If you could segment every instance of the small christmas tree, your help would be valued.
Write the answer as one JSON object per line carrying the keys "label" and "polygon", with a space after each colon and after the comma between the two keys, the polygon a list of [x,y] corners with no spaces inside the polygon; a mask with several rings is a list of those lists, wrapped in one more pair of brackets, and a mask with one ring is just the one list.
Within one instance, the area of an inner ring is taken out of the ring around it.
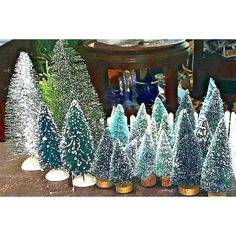
{"label": "small christmas tree", "polygon": [[127,193],[132,191],[133,190],[132,179],[132,167],[129,158],[122,145],[119,139],[115,139],[114,147],[112,155],[110,169],[110,173],[109,178],[112,183],[116,185],[116,191],[120,193]]}
{"label": "small christmas tree", "polygon": [[196,124],[194,113],[194,110],[193,105],[191,99],[189,95],[189,91],[187,89],[185,93],[185,94],[181,100],[177,110],[176,113],[176,120],[177,122],[180,113],[184,108],[187,111],[189,119],[193,128],[194,131]]}
{"label": "small christmas tree", "polygon": [[132,140],[130,143],[129,143],[126,145],[125,150],[129,158],[133,171],[133,176],[135,172],[135,168],[137,159],[138,146],[138,142],[137,139]]}
{"label": "small christmas tree", "polygon": [[[169,124],[168,114],[164,113],[162,117],[161,126],[160,124],[159,133],[158,131],[159,135],[160,137],[160,135],[163,129],[165,131],[165,135],[166,134],[169,141],[170,143],[172,139],[172,129],[170,123]],[[158,137],[158,138],[159,141],[159,137]]]}
{"label": "small christmas tree", "polygon": [[131,132],[130,131],[129,142],[136,138],[140,144],[141,141],[140,141],[143,136],[148,125],[147,115],[146,110],[145,104],[143,103],[142,103],[137,114],[134,124],[133,124]]}
{"label": "small christmas tree", "polygon": [[212,134],[214,134],[219,122],[224,116],[223,104],[222,99],[221,99],[219,90],[215,87],[212,92],[211,97],[206,102],[205,109],[200,111],[200,116],[204,114],[207,119],[208,123],[211,130]]}
{"label": "small christmas tree", "polygon": [[201,168],[205,159],[212,139],[212,134],[207,121],[206,117],[203,115],[199,117],[198,121],[198,125],[197,125],[195,133],[201,148],[202,155],[201,166]]}
{"label": "small christmas tree", "polygon": [[113,142],[109,128],[106,128],[101,140],[95,153],[95,158],[93,166],[91,171],[94,176],[96,176],[97,180],[97,184],[99,187],[106,188],[111,187],[111,185],[108,181],[109,179],[109,175],[111,158],[113,150]]}
{"label": "small christmas tree", "polygon": [[233,177],[232,162],[230,152],[229,140],[227,135],[225,123],[224,118],[222,118],[218,126],[214,135],[208,151],[207,156],[203,165],[202,171],[201,182],[201,187],[206,191],[211,194],[211,193],[215,194],[224,193],[230,191],[232,186],[232,175]]}
{"label": "small christmas tree", "polygon": [[151,131],[154,144],[155,147],[157,147],[158,140],[159,136],[158,138],[158,132],[156,122],[153,116],[151,119],[151,120],[148,125],[148,129],[152,130]]}
{"label": "small christmas tree", "polygon": [[[171,175],[172,184],[179,186],[179,193],[188,195],[188,191],[186,190],[194,187],[195,191],[191,194],[194,195],[200,191],[198,187],[200,183],[200,166],[202,155],[200,147],[196,136],[195,135],[186,110],[185,109],[181,111],[180,118],[181,118],[176,141],[174,148],[173,159],[173,167]],[[185,188],[184,192],[181,191]]]}
{"label": "small christmas tree", "polygon": [[155,147],[150,129],[145,130],[145,134],[142,139],[141,145],[139,151],[136,168],[136,176],[140,178],[140,179],[145,182],[141,182],[142,185],[146,187],[147,186],[152,186],[155,185],[156,181],[156,177],[155,180],[151,181],[150,185],[149,185],[149,181],[146,182],[148,182],[147,185],[145,181],[150,179],[155,173],[155,163],[156,151],[156,147]]}
{"label": "small christmas tree", "polygon": [[159,97],[156,97],[154,104],[152,108],[152,116],[155,120],[156,121],[157,129],[159,129],[162,119],[163,114],[169,115],[168,114],[168,113],[165,107]]}
{"label": "small christmas tree", "polygon": [[156,157],[156,175],[162,177],[168,177],[171,175],[172,167],[173,155],[171,146],[168,138],[165,132],[165,130],[162,130],[157,150]]}
{"label": "small christmas tree", "polygon": [[92,143],[92,139],[89,127],[87,123],[83,113],[77,101],[73,100],[69,109],[66,116],[65,123],[63,129],[62,138],[60,146],[61,148],[61,156],[63,164],[63,169],[68,172],[72,173],[73,176],[78,175],[82,176],[84,178],[85,174],[89,173],[91,165],[94,159],[94,151]]}
{"label": "small christmas tree", "polygon": [[95,148],[98,144],[102,135],[104,128],[104,115],[100,101],[99,103],[99,98],[92,84],[84,61],[81,57],[73,48],[69,46],[68,41],[64,40],[58,40],[55,45],[51,57],[51,62],[50,66],[49,71],[52,77],[52,81],[55,95],[57,99],[59,109],[60,109],[55,117],[58,128],[61,129],[66,113],[71,103],[74,99],[78,101],[86,119],[91,129],[91,132],[95,146]]}
{"label": "small christmas tree", "polygon": [[111,134],[113,139],[115,139],[119,138],[123,145],[126,145],[128,141],[129,132],[127,123],[127,119],[124,113],[124,109],[123,109],[122,105],[118,104],[114,115],[113,116],[112,121],[110,127]]}
{"label": "small christmas tree", "polygon": [[39,120],[39,150],[40,160],[39,158],[40,165],[44,168],[53,168],[57,169],[61,167],[62,163],[60,158],[59,143],[60,143],[59,138],[57,131],[57,129],[53,119],[51,113],[46,105],[42,105]]}

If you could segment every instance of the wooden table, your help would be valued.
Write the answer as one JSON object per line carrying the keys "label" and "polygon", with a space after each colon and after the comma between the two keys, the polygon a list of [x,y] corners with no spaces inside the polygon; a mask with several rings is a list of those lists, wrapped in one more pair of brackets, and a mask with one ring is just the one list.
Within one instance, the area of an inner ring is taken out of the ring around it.
{"label": "wooden table", "polygon": [[165,94],[166,98],[166,104],[169,112],[175,112],[178,106],[177,99],[177,82],[178,68],[181,64],[185,64],[190,53],[189,43],[183,40],[179,40],[178,42],[168,45],[158,46],[139,46],[123,47],[105,44],[92,40],[86,41],[80,51],[81,55],[85,59],[92,82],[96,89],[106,112],[110,112],[111,108],[106,106],[105,98],[104,94],[107,90],[109,85],[108,71],[109,69],[116,70],[137,70],[149,68],[163,68],[165,76],[166,84]]}
{"label": "wooden table", "polygon": [[[144,188],[139,185],[138,181],[135,181],[135,188],[134,192],[127,194],[122,195],[115,192],[114,188],[106,190],[103,190],[95,186],[90,187],[86,188],[75,188],[74,192],[72,189],[71,179],[65,181],[59,182],[48,182],[44,177],[46,173],[42,171],[30,172],[26,172],[21,169],[21,164],[25,158],[20,158],[16,159],[11,157],[7,155],[6,151],[6,147],[5,143],[0,143],[0,196],[180,196],[177,191],[177,188],[173,187],[167,189],[160,187],[159,181],[156,186],[149,188]],[[232,196],[236,196],[236,183],[234,180],[234,185],[232,190],[229,195]],[[201,192],[199,196],[207,196],[206,192]]]}

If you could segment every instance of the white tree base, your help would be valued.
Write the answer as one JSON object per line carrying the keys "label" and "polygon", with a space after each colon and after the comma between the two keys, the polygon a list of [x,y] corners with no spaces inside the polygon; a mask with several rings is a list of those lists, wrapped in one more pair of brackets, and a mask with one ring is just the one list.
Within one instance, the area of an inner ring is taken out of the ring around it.
{"label": "white tree base", "polygon": [[37,171],[41,170],[41,168],[37,157],[30,157],[28,158],[23,162],[21,168],[23,169],[21,170],[28,171]]}
{"label": "white tree base", "polygon": [[70,174],[69,176],[69,173],[63,170],[57,169],[53,169],[51,170],[46,174],[45,178],[50,181],[63,181],[69,178]]}
{"label": "white tree base", "polygon": [[73,179],[73,185],[77,187],[87,187],[92,186],[96,184],[96,178],[93,176],[89,174],[85,174],[84,176],[84,180],[82,176],[78,176]]}

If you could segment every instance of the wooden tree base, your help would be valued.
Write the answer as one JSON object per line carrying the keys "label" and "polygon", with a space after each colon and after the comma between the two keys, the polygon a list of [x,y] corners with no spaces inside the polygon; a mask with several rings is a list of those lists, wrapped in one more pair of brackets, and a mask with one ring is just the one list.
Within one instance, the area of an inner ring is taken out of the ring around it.
{"label": "wooden tree base", "polygon": [[129,193],[133,191],[133,184],[131,183],[127,183],[129,184],[120,184],[115,186],[115,188],[117,192],[122,194]]}
{"label": "wooden tree base", "polygon": [[156,176],[155,175],[151,175],[150,177],[144,180],[141,180],[141,186],[146,187],[151,187],[155,185],[156,185]]}
{"label": "wooden tree base", "polygon": [[193,196],[197,195],[200,191],[199,186],[187,186],[189,187],[183,186],[178,186],[178,191],[181,195],[188,196]]}
{"label": "wooden tree base", "polygon": [[165,176],[161,177],[161,186],[164,187],[170,187],[171,185],[170,177],[168,176]]}
{"label": "wooden tree base", "polygon": [[113,187],[112,186],[112,184],[109,180],[105,179],[97,178],[96,181],[96,185],[101,188],[106,189]]}
{"label": "wooden tree base", "polygon": [[227,193],[225,192],[218,193],[214,193],[208,192],[208,197],[226,197],[227,195]]}

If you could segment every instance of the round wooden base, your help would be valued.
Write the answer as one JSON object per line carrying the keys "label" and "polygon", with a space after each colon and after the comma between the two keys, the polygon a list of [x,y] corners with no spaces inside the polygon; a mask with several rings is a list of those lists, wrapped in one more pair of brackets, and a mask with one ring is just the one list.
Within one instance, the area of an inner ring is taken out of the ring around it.
{"label": "round wooden base", "polygon": [[151,175],[150,177],[144,180],[141,180],[141,186],[146,187],[151,187],[155,185],[156,185],[156,176],[155,175]]}
{"label": "round wooden base", "polygon": [[227,195],[227,193],[225,192],[218,193],[214,193],[208,192],[208,197],[226,197]]}
{"label": "round wooden base", "polygon": [[197,195],[200,191],[199,186],[187,186],[189,187],[183,186],[178,186],[178,191],[181,195],[188,196],[193,196]]}
{"label": "round wooden base", "polygon": [[123,193],[121,194],[128,193],[129,193],[133,191],[133,184],[131,183],[127,183],[129,184],[120,184],[115,186],[115,188],[118,193]]}
{"label": "round wooden base", "polygon": [[113,187],[112,186],[112,184],[109,180],[105,179],[97,178],[96,181],[96,185],[100,188],[105,189]]}
{"label": "round wooden base", "polygon": [[161,177],[161,186],[164,187],[170,187],[171,186],[170,177],[168,176],[165,176]]}

